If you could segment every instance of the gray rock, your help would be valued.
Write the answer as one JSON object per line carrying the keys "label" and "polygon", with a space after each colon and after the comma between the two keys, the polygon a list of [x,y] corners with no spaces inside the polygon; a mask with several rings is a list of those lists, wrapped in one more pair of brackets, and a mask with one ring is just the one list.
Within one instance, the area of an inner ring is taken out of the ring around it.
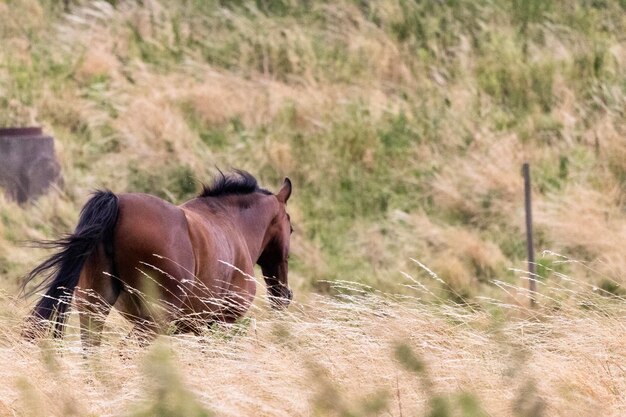
{"label": "gray rock", "polygon": [[61,184],[60,167],[54,149],[54,139],[50,136],[44,135],[41,128],[31,127],[27,128],[0,128],[0,185],[5,191],[7,196],[21,204],[38,197],[47,192],[53,184]]}

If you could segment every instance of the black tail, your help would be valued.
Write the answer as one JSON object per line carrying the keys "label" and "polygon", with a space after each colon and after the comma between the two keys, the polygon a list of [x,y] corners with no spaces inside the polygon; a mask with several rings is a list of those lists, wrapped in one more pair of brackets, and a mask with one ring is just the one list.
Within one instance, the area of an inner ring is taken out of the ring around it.
{"label": "black tail", "polygon": [[56,253],[39,265],[26,276],[23,283],[24,287],[38,275],[45,275],[44,280],[34,288],[28,291],[27,295],[46,289],[45,294],[36,304],[28,320],[35,327],[25,330],[25,336],[33,337],[47,330],[50,321],[54,321],[54,337],[61,337],[63,332],[63,326],[66,319],[66,313],[70,305],[74,290],[78,283],[81,271],[86,260],[100,242],[109,244],[112,239],[112,233],[117,220],[118,212],[118,200],[116,195],[108,191],[96,191],[81,211],[80,218],[74,233],[55,241],[49,241],[39,242],[37,246],[58,249]]}

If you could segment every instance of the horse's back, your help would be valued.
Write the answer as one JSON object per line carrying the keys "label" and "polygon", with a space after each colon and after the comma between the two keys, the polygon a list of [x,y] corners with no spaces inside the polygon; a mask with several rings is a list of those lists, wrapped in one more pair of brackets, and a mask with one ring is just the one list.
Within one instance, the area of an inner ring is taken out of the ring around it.
{"label": "horse's back", "polygon": [[[178,247],[185,242],[189,243],[187,222],[184,214],[180,208],[160,198],[148,194],[128,193],[119,195],[119,208],[115,236],[117,247],[126,247],[134,252],[147,252],[165,255],[171,250]],[[188,253],[191,248],[186,247]]]}

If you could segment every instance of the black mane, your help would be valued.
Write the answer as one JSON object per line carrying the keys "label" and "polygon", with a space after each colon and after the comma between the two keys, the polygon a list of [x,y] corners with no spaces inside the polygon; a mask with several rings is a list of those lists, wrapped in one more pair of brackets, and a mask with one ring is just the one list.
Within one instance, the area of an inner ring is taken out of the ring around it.
{"label": "black mane", "polygon": [[264,194],[272,194],[269,191],[259,187],[256,179],[248,172],[241,170],[234,170],[233,172],[226,175],[220,171],[220,175],[215,178],[210,186],[203,185],[203,189],[199,197],[216,197],[228,195],[239,195],[250,194],[256,192],[260,192]]}

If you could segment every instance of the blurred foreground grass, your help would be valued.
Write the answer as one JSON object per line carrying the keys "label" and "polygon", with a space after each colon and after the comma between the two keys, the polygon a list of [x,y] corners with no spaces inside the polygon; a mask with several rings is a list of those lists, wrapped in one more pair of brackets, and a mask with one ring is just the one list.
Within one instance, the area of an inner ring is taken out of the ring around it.
{"label": "blurred foreground grass", "polygon": [[[19,329],[25,309],[24,303],[4,294],[0,303],[0,409],[0,415],[46,416],[165,416],[174,415],[197,416],[290,416],[303,415],[338,416],[520,416],[622,416],[626,410],[626,378],[625,299],[602,296],[601,291],[564,275],[557,281],[542,288],[538,309],[530,310],[516,303],[484,298],[464,307],[441,299],[436,303],[423,301],[431,296],[408,276],[404,283],[409,287],[403,295],[385,294],[358,283],[343,282],[336,291],[345,295],[333,298],[323,295],[301,296],[286,313],[272,313],[265,299],[258,300],[249,317],[234,327],[213,327],[201,336],[162,336],[148,348],[122,341],[130,326],[115,313],[106,324],[104,344],[89,357],[84,357],[79,343],[76,316],[70,319],[68,333],[63,341],[45,340],[36,345],[19,340]],[[503,285],[502,291],[525,300],[525,289]]]}

